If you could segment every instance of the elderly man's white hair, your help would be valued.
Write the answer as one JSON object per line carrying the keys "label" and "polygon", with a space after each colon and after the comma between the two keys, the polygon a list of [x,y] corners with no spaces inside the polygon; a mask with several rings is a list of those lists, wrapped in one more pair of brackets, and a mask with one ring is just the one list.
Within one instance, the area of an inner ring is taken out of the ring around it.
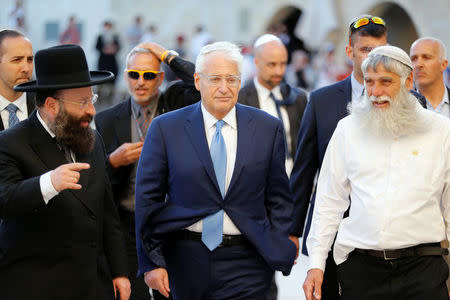
{"label": "elderly man's white hair", "polygon": [[216,42],[212,44],[209,44],[203,47],[197,57],[195,67],[195,73],[201,73],[204,69],[204,64],[205,56],[213,52],[222,52],[226,54],[229,60],[236,62],[239,74],[240,72],[241,74],[243,59],[240,48],[236,45],[230,42],[224,41],[219,41],[221,42]]}
{"label": "elderly man's white hair", "polygon": [[394,46],[380,46],[371,51],[366,59],[362,62],[361,68],[364,75],[369,68],[375,70],[381,64],[387,71],[392,72],[400,76],[403,84],[412,71],[413,68],[411,60],[406,52],[399,48]]}

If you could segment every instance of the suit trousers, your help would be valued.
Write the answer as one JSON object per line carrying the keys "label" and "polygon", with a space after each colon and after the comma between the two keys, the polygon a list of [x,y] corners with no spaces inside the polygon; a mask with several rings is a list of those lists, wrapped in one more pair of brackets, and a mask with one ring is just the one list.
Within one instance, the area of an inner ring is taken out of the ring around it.
{"label": "suit trousers", "polygon": [[[118,208],[123,234],[124,236],[128,263],[129,277],[131,284],[131,291],[130,300],[150,300],[149,287],[145,283],[143,277],[137,277],[137,270],[138,266],[136,246],[135,223],[135,214],[119,206],[119,210]],[[168,299],[161,295],[157,290],[153,290],[153,297],[155,300]]]}
{"label": "suit trousers", "polygon": [[164,256],[166,261],[172,298],[176,300],[219,300],[223,299],[244,300],[266,300],[274,272],[267,264],[253,246],[248,243],[230,246],[219,247],[211,252],[201,241],[187,240],[169,240],[164,247]]}
{"label": "suit trousers", "polygon": [[430,299],[437,300],[449,300],[446,282],[449,272],[447,264],[442,256],[419,256],[388,260],[371,256],[354,253],[350,253],[349,258],[338,266],[338,278],[341,289],[341,299],[344,300],[362,299],[367,300],[426,300]]}

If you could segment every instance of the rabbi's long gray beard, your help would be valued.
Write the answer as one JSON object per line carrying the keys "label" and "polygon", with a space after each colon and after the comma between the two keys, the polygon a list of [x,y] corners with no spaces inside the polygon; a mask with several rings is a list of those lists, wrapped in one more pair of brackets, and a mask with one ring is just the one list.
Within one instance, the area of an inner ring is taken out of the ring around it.
{"label": "rabbi's long gray beard", "polygon": [[[393,99],[387,96],[373,97],[375,96],[368,97],[365,93],[360,100],[349,105],[349,113],[356,118],[361,126],[365,126],[377,136],[389,135],[395,137],[409,134],[417,131],[422,125],[420,116],[416,107],[417,101],[416,97],[409,92],[407,88],[401,86],[401,89]],[[386,108],[378,108],[373,105],[372,101],[389,101],[390,105]]]}

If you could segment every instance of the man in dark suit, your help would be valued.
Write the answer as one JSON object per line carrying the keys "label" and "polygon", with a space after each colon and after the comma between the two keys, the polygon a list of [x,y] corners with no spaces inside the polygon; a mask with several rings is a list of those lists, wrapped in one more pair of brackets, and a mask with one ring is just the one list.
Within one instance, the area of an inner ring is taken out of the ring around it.
{"label": "man in dark suit", "polygon": [[301,119],[307,103],[307,94],[302,90],[286,83],[282,82],[285,73],[288,57],[286,48],[280,39],[274,35],[270,34],[265,34],[256,40],[254,46],[255,64],[257,72],[257,76],[240,90],[238,101],[243,104],[259,108],[282,120],[286,138],[287,153],[286,158],[286,169],[289,176],[292,169],[293,161],[297,147],[297,136],[300,125]]}
{"label": "man in dark suit", "polygon": [[[286,83],[282,82],[285,72],[288,59],[288,53],[284,44],[279,38],[271,34],[265,34],[256,40],[253,47],[255,57],[254,61],[257,72],[256,77],[245,85],[240,91],[238,101],[243,104],[259,108],[276,117],[282,121],[286,140],[286,170],[288,175],[290,175],[297,146],[297,136],[301,121],[307,102],[307,94],[302,90]],[[270,290],[269,299],[277,299],[277,287],[274,280]],[[292,235],[292,239],[298,247],[298,238]]]}
{"label": "man in dark suit", "polygon": [[446,58],[446,50],[443,42],[438,39],[430,37],[425,37],[417,40],[413,43],[410,50],[410,54],[414,69],[414,82],[418,92],[427,98],[425,104],[426,108],[441,114],[448,118],[450,117],[450,106],[449,101],[450,89],[445,86],[443,74],[447,67],[448,61]]}
{"label": "man in dark suit", "polygon": [[[311,93],[303,118],[298,135],[298,146],[293,169],[290,179],[290,183],[295,203],[293,214],[293,222],[289,234],[303,238],[302,253],[307,256],[306,241],[310,226],[314,207],[315,192],[313,192],[313,185],[315,177],[321,166],[328,143],[337,125],[338,121],[348,115],[347,107],[349,102],[358,100],[364,90],[361,64],[371,50],[387,43],[387,32],[385,23],[381,18],[368,15],[364,15],[352,20],[349,29],[349,43],[346,47],[347,56],[353,61],[353,71],[351,76],[335,84],[321,88]],[[331,251],[327,261],[322,288],[322,299],[339,299],[338,285],[337,281],[336,268]],[[307,214],[309,205],[309,214]]]}
{"label": "man in dark suit", "polygon": [[265,299],[275,270],[289,274],[295,258],[296,246],[287,238],[290,224],[291,202],[287,177],[284,166],[285,160],[283,129],[281,122],[260,110],[237,104],[242,60],[242,56],[237,46],[228,42],[218,42],[202,48],[196,62],[195,84],[201,95],[201,102],[176,111],[165,114],[153,120],[139,162],[136,179],[136,223],[139,270],[150,287],[158,289],[166,297],[170,291],[174,299]]}
{"label": "man in dark suit", "polygon": [[126,276],[125,250],[118,217],[112,198],[107,171],[107,159],[100,135],[88,126],[95,113],[93,105],[97,98],[92,92],[92,85],[110,81],[114,75],[105,71],[89,71],[83,49],[74,45],[64,45],[37,51],[35,60],[37,80],[17,85],[14,89],[21,92],[36,91],[37,110],[27,119],[0,134],[0,290],[2,299],[76,299],[109,300],[120,294],[120,299],[127,300],[130,293],[130,283]]}
{"label": "man in dark suit", "polygon": [[[109,158],[109,162],[112,168],[111,179],[115,202],[118,208],[123,230],[125,235],[132,292],[131,299],[149,299],[148,289],[142,277],[136,278],[138,265],[137,260],[135,230],[135,213],[134,198],[136,169],[147,127],[153,118],[164,113],[193,103],[200,100],[200,93],[195,89],[194,80],[194,65],[175,55],[171,55],[168,60],[165,56],[165,61],[182,81],[174,82],[164,93],[159,91],[159,87],[163,81],[164,73],[160,72],[161,64],[161,56],[168,51],[156,43],[148,43],[139,45],[132,50],[127,57],[125,76],[129,91],[130,97],[123,102],[98,114],[95,119],[97,131],[102,135]],[[147,78],[145,73],[135,78],[131,70],[143,71],[155,76]],[[149,110],[149,120],[145,123],[139,121],[145,117],[140,112]],[[154,298],[158,299],[163,298],[157,291],[153,291]]]}
{"label": "man in dark suit", "polygon": [[13,86],[30,80],[33,72],[33,52],[31,42],[21,33],[14,30],[5,29],[0,31],[0,113],[1,117],[0,124],[0,131],[8,128],[27,118],[35,108],[34,99],[34,95],[30,93],[26,93],[14,91]]}

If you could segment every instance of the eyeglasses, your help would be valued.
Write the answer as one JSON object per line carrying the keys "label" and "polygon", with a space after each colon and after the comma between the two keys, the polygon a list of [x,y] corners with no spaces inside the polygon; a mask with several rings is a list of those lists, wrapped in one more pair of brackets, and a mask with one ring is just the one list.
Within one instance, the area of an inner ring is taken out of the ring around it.
{"label": "eyeglasses", "polygon": [[363,17],[355,21],[351,26],[353,29],[357,29],[363,26],[367,25],[371,22],[379,25],[386,26],[386,25],[385,21],[382,18],[374,16],[372,17]]}
{"label": "eyeglasses", "polygon": [[207,75],[200,73],[199,74],[199,75],[207,79],[208,83],[212,86],[217,86],[221,85],[223,79],[224,80],[225,80],[226,85],[234,87],[239,85],[240,84],[241,76],[239,75],[236,76],[232,75],[224,77],[216,75]]}
{"label": "eyeglasses", "polygon": [[158,71],[147,70],[143,71],[137,70],[130,70],[126,69],[124,70],[128,73],[128,77],[134,80],[138,80],[140,76],[143,76],[143,79],[146,80],[154,80],[160,72]]}
{"label": "eyeglasses", "polygon": [[84,109],[85,108],[91,104],[95,104],[98,99],[98,95],[97,94],[93,94],[91,98],[85,99],[79,102],[75,101],[65,100],[52,97],[55,99],[62,102],[65,102],[74,104],[79,105],[80,109]]}

